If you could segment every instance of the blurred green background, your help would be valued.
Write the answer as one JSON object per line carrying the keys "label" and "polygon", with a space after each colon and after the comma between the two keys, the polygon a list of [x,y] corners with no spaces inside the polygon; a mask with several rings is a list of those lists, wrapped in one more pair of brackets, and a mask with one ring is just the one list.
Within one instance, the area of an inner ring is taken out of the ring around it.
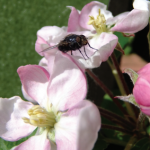
{"label": "blurred green background", "polygon": [[[54,26],[52,25],[61,26],[67,26],[68,18],[71,11],[65,6],[74,6],[78,9],[81,10],[84,5],[90,2],[90,0],[86,0],[82,1],[80,0],[62,0],[64,1],[56,0],[24,0],[26,1],[20,0],[0,0],[0,97],[11,97],[15,95],[18,95],[22,97],[21,90],[21,84],[20,80],[16,71],[19,66],[30,64],[37,64],[41,58],[35,51],[35,42],[37,38],[36,34],[39,29],[44,26]],[[109,0],[101,0],[102,3],[108,4]]]}

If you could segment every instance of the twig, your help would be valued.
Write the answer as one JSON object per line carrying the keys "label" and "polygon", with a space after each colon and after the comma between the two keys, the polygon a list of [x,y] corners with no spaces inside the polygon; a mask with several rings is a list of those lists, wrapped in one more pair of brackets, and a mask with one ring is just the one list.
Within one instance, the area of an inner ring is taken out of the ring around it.
{"label": "twig", "polygon": [[123,113],[123,114],[128,115],[126,111],[122,106],[117,99],[115,99],[113,94],[112,93],[105,85],[93,72],[88,69],[86,69],[86,71],[89,75],[95,82],[96,83],[101,87],[104,92],[108,94],[113,101]]}

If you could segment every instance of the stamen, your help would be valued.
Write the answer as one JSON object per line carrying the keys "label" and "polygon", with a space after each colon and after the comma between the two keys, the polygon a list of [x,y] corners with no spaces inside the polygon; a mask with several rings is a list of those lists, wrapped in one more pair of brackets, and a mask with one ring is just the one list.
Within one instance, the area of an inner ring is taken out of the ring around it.
{"label": "stamen", "polygon": [[89,25],[93,25],[93,26],[97,32],[97,34],[101,34],[102,32],[106,32],[107,31],[106,24],[106,20],[103,14],[101,14],[101,10],[99,8],[99,13],[96,18],[96,20],[93,16],[89,16],[90,18],[88,23]]}
{"label": "stamen", "polygon": [[51,111],[49,112],[45,109],[38,105],[33,106],[31,109],[28,110],[28,115],[31,117],[29,118],[24,117],[22,118],[26,124],[27,123],[28,123],[35,126],[42,127],[48,127],[53,128],[55,123],[56,123],[56,118],[55,114]]}

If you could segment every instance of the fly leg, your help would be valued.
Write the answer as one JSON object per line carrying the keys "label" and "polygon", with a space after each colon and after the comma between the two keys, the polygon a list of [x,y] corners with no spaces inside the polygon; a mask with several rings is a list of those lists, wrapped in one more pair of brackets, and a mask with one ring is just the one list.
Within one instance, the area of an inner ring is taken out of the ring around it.
{"label": "fly leg", "polygon": [[96,49],[92,47],[91,47],[89,43],[86,43],[90,46],[89,47],[95,50],[99,50],[97,49]]}
{"label": "fly leg", "polygon": [[87,57],[88,58],[89,58],[86,53],[85,49],[85,45],[84,47],[84,52]]}
{"label": "fly leg", "polygon": [[85,60],[86,60],[80,49],[78,49],[79,51],[82,55]]}

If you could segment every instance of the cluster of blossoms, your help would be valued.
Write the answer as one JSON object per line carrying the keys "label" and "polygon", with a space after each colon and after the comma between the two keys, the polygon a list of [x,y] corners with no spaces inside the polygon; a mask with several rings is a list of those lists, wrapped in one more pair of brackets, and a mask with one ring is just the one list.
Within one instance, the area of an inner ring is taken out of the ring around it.
{"label": "cluster of blossoms", "polygon": [[[37,32],[37,40],[35,46],[36,51],[41,55],[44,56],[38,65],[28,65],[19,67],[17,71],[22,84],[22,91],[24,96],[27,101],[22,100],[20,97],[16,96],[9,98],[0,98],[0,137],[9,141],[16,141],[31,134],[37,128],[36,135],[32,136],[28,140],[13,148],[13,150],[23,150],[28,149],[35,150],[91,150],[98,136],[98,132],[101,126],[101,121],[99,111],[95,105],[90,100],[85,100],[87,92],[87,83],[84,71],[88,68],[93,68],[97,67],[111,55],[118,42],[118,37],[112,33],[115,31],[132,34],[139,31],[145,27],[148,23],[150,12],[149,13],[150,2],[143,0],[135,0],[133,4],[134,9],[130,12],[126,12],[114,17],[110,11],[106,10],[106,6],[99,2],[94,1],[84,6],[82,10],[80,11],[73,7],[68,6],[71,10],[68,23],[68,28],[64,27],[50,26],[44,27]],[[86,52],[90,59],[84,59],[79,51],[74,51],[72,56],[67,53],[63,53],[58,50],[57,47],[49,51],[41,52],[49,47],[56,45],[68,34],[85,35],[88,39],[90,46],[98,50],[91,49],[87,44],[86,48]],[[146,81],[149,77],[145,75],[144,69],[138,72],[139,76],[136,82],[133,94],[141,109],[144,110],[144,106],[137,97],[139,97],[136,91],[141,86],[140,81],[149,87]]]}
{"label": "cluster of blossoms", "polygon": [[[0,98],[1,105],[0,118],[1,118],[0,123],[1,123],[0,134],[3,139],[10,141],[15,141],[29,135],[38,127],[36,134],[18,146],[12,149],[17,150],[33,149],[40,150],[45,150],[56,149],[60,150],[69,149],[79,150],[85,149],[90,150],[93,146],[98,135],[97,136],[101,124],[99,112],[95,105],[91,102],[87,100],[84,100],[87,92],[87,85],[85,76],[83,72],[73,61],[69,56],[58,52],[56,58],[55,56],[54,64],[48,63],[46,70],[44,67],[37,65],[28,65],[19,67],[17,71],[19,75],[22,85],[24,96],[28,101],[23,101],[20,97],[16,96],[8,99],[6,98]],[[54,66],[51,72],[49,68],[52,68],[52,64]]]}
{"label": "cluster of blossoms", "polygon": [[[72,56],[77,63],[78,63],[80,67],[84,69],[89,68],[94,68],[99,67],[101,63],[107,60],[114,50],[118,42],[118,37],[112,33],[115,31],[125,33],[133,34],[141,30],[148,24],[150,12],[149,13],[150,2],[145,0],[135,0],[133,4],[134,9],[130,12],[126,12],[118,15],[114,17],[110,11],[106,10],[106,5],[96,1],[93,1],[84,6],[81,11],[77,10],[73,7],[68,6],[71,10],[68,22],[68,27],[62,27],[62,28],[55,26],[47,26],[40,29],[37,33],[37,39],[35,48],[38,53],[43,56],[47,57],[45,53],[41,53],[41,51],[47,48],[55,45],[59,43],[66,35],[71,34],[85,35],[88,39],[90,46],[98,50],[91,49],[87,44],[86,49],[87,56],[90,56],[90,59],[85,60],[79,51],[74,51]],[[52,60],[57,52],[57,48],[53,50],[54,51],[49,52],[52,58]],[[83,48],[80,50],[83,51]]]}

